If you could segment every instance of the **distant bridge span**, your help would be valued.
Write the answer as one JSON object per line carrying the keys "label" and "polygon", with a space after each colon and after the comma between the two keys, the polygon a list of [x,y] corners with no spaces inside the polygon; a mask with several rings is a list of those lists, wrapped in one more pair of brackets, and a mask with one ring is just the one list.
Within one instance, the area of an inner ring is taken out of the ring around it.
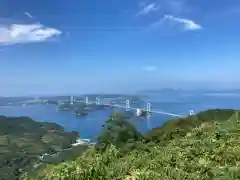
{"label": "distant bridge span", "polygon": [[[70,98],[70,104],[79,103],[83,103],[88,105],[92,104],[101,105],[111,106],[111,107],[127,109],[127,110],[146,111],[148,113],[153,113],[158,114],[167,115],[175,117],[184,117],[188,116],[186,115],[175,113],[166,112],[161,110],[155,109],[151,109],[151,103],[149,102],[147,103],[146,108],[147,109],[142,108],[138,108],[130,107],[130,100],[126,100],[125,107],[124,105],[114,104],[107,104],[109,103],[103,104],[105,103],[101,104],[100,102],[100,98],[97,97],[95,101],[93,102],[89,102],[88,96],[85,97],[85,100],[82,101],[74,100],[74,98],[72,95]],[[194,111],[192,110],[190,110],[188,115],[190,115],[190,116],[194,114]],[[63,102],[62,100],[61,102]]]}

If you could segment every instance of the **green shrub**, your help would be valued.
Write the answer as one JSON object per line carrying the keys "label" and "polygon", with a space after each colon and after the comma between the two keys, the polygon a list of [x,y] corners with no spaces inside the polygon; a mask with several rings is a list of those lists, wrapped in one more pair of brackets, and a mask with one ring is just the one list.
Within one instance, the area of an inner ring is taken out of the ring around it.
{"label": "green shrub", "polygon": [[134,126],[130,123],[129,123],[124,115],[120,113],[113,113],[106,122],[103,129],[98,138],[97,144],[96,145],[96,149],[100,150],[101,151],[105,151],[106,149],[109,145],[113,145],[118,149],[120,149],[122,153],[126,153],[135,148],[135,142],[140,141],[144,138],[143,137],[142,134],[138,132]]}
{"label": "green shrub", "polygon": [[[127,138],[115,138],[124,134],[115,132],[116,130],[125,131],[118,121],[110,121],[106,124],[117,125],[113,132],[118,134],[111,135],[112,130],[108,131],[110,139],[107,139],[108,144],[102,152],[95,149],[88,150],[84,155],[73,161],[55,166],[49,166],[38,172],[38,176],[32,177],[25,175],[24,179],[37,179],[39,176],[41,180],[70,180],[68,179],[77,180],[149,180],[208,180],[231,180],[240,179],[240,121],[239,112],[234,112],[215,110],[217,111],[209,111],[200,113],[201,116],[189,117],[181,122],[176,123],[171,121],[163,127],[162,132],[169,134],[165,137],[168,143],[163,144],[157,141],[144,142],[136,138],[136,142],[127,143],[122,147]],[[123,156],[119,156],[119,151],[126,147],[129,150],[127,146],[131,147],[131,143],[135,144],[134,148]],[[200,123],[197,127],[198,122],[192,122],[196,117]],[[135,133],[131,133],[127,137],[133,138]],[[208,113],[210,118],[213,118],[215,121],[206,118]],[[116,120],[115,115],[109,119]],[[220,121],[216,121],[215,117],[219,117]],[[170,133],[165,129],[169,126]],[[185,124],[189,127],[184,128]],[[226,118],[225,121],[222,117]]]}

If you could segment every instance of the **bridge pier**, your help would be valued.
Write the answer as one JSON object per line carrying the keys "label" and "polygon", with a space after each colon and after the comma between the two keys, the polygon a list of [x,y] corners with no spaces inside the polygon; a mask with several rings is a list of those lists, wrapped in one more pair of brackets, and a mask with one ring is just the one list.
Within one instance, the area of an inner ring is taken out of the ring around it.
{"label": "bridge pier", "polygon": [[72,96],[70,96],[70,104],[73,105],[74,101],[74,97]]}
{"label": "bridge pier", "polygon": [[97,96],[96,99],[96,105],[100,105],[100,100]]}
{"label": "bridge pier", "polygon": [[151,111],[151,103],[147,103],[147,113],[150,113]]}
{"label": "bridge pier", "polygon": [[190,116],[194,115],[194,111],[192,110],[190,110],[189,113]]}
{"label": "bridge pier", "polygon": [[88,96],[86,96],[85,99],[85,103],[88,104]]}
{"label": "bridge pier", "polygon": [[137,108],[136,110],[136,114],[137,116],[141,116],[141,112],[142,114],[141,109]]}
{"label": "bridge pier", "polygon": [[126,110],[129,110],[130,108],[130,101],[128,100],[126,100]]}

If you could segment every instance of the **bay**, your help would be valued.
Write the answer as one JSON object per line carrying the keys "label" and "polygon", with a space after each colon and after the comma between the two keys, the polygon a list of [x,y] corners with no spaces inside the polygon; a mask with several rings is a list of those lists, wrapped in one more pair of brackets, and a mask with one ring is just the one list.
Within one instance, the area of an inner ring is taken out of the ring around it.
{"label": "bay", "polygon": [[[94,141],[100,132],[102,128],[102,126],[114,110],[115,111],[124,111],[124,109],[106,109],[90,112],[87,116],[79,117],[74,116],[72,112],[66,111],[56,111],[56,105],[30,105],[24,107],[20,106],[16,106],[0,107],[0,114],[7,116],[27,116],[37,121],[44,122],[54,122],[64,127],[66,131],[75,131],[79,132],[81,138],[86,139],[90,139]],[[220,108],[225,109],[240,109],[240,96],[224,96],[196,95],[182,96],[171,98],[167,98],[157,94],[152,95],[144,99],[145,103],[131,105],[134,107],[141,108],[146,108],[146,103],[151,102],[152,109],[166,112],[171,113],[175,113],[184,115],[188,115],[190,109],[194,110],[196,113],[203,110]],[[159,127],[168,120],[176,118],[171,116],[153,113],[150,118],[138,118],[136,117],[129,120],[140,132],[146,132],[151,130],[152,128]]]}

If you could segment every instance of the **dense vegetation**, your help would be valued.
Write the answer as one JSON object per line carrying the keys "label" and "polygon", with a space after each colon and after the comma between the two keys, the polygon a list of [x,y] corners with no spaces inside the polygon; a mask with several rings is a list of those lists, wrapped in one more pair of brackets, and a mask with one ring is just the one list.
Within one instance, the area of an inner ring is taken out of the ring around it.
{"label": "dense vegetation", "polygon": [[120,149],[120,153],[124,153],[128,152],[136,147],[136,142],[141,141],[143,138],[142,134],[137,131],[134,126],[124,119],[127,118],[122,114],[114,113],[114,114],[110,116],[108,120],[107,120],[103,130],[100,134],[98,140],[98,141],[95,147],[97,151],[103,152],[110,146],[108,145],[113,145],[118,149]]}
{"label": "dense vegetation", "polygon": [[28,168],[32,168],[33,165],[37,163],[39,159],[39,155],[46,153],[52,154],[61,151],[61,150],[69,147],[76,139],[79,136],[77,132],[64,132],[64,128],[54,123],[42,123],[36,122],[29,118],[25,117],[12,118],[3,116],[0,116],[0,179],[12,180],[17,179],[21,172]]}
{"label": "dense vegetation", "polygon": [[84,155],[73,161],[57,165],[48,165],[44,168],[34,173],[25,173],[21,179],[44,180],[66,180],[70,179],[77,180],[122,180],[143,180],[145,179],[154,180],[227,180],[240,179],[240,112],[232,110],[209,110],[190,117],[169,121],[159,128],[157,128],[144,136],[137,132],[133,126],[127,122],[123,116],[119,114],[113,114],[106,123],[95,148],[88,149]]}
{"label": "dense vegetation", "polygon": [[210,122],[214,121],[219,122],[228,120],[232,115],[236,113],[236,110],[226,109],[219,110],[221,109],[217,109],[215,110],[203,111],[194,116],[190,116],[185,118],[181,118],[177,120],[170,120],[159,128],[155,128],[150,132],[146,134],[145,133],[145,137],[146,141],[150,142],[151,141],[162,144],[166,144],[170,140],[177,137],[181,137],[185,136],[187,132],[191,131],[193,128],[198,127],[203,123],[206,122]]}

